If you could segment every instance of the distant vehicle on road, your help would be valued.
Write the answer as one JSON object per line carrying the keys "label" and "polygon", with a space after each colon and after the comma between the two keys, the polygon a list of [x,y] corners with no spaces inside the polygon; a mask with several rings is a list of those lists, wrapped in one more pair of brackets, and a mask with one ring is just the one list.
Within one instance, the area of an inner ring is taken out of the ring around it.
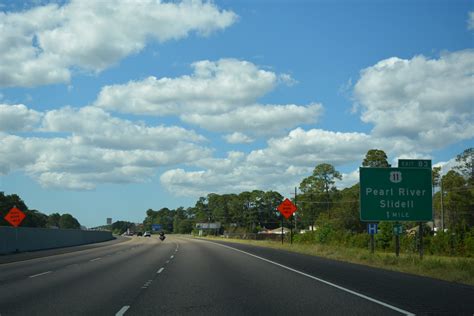
{"label": "distant vehicle on road", "polygon": [[151,233],[149,232],[144,232],[143,235],[145,237],[151,237]]}
{"label": "distant vehicle on road", "polygon": [[160,235],[159,238],[161,241],[164,241],[165,237],[166,239],[164,232],[160,232],[159,235]]}

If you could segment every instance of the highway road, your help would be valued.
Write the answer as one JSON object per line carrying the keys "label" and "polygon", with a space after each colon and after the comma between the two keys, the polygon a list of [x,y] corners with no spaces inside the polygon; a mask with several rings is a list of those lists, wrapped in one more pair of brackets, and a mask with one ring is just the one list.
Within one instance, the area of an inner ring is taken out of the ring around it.
{"label": "highway road", "polygon": [[[154,236],[150,238],[134,237],[122,243],[105,243],[101,246],[84,247],[64,253],[44,252],[35,253],[36,258],[17,256],[21,261],[0,264],[0,315],[222,315],[414,315],[474,315],[474,287],[452,283],[294,253],[245,245],[169,236],[163,243]],[[12,261],[11,256],[1,258],[0,262]]]}

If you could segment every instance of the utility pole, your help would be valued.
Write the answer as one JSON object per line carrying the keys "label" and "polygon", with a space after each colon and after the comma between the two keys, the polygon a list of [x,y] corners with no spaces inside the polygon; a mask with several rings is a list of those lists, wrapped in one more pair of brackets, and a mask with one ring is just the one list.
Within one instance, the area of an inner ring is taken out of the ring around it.
{"label": "utility pole", "polygon": [[311,191],[311,231],[314,231],[315,219],[314,201],[313,195],[313,191]]}

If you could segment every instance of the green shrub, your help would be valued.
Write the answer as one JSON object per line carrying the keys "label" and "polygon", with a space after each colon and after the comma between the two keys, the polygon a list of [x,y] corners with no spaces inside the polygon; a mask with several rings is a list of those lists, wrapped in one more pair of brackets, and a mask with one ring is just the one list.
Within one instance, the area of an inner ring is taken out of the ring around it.
{"label": "green shrub", "polygon": [[431,237],[431,241],[429,250],[431,254],[442,255],[449,255],[451,252],[451,236],[449,233],[443,232],[438,232],[436,235]]}
{"label": "green shrub", "polygon": [[335,238],[336,233],[333,229],[331,224],[327,223],[326,223],[322,225],[316,230],[316,241],[322,244],[327,244],[327,243],[331,242],[331,240]]}
{"label": "green shrub", "polygon": [[366,248],[369,246],[370,240],[370,235],[366,233],[361,233],[359,234],[354,234],[350,237],[348,246],[352,247],[361,248]]}
{"label": "green shrub", "polygon": [[377,247],[382,249],[385,250],[392,248],[393,248],[393,224],[390,222],[380,222],[379,227],[379,231],[375,238],[376,238],[377,243]]}
{"label": "green shrub", "polygon": [[401,252],[410,253],[414,253],[418,251],[417,245],[418,243],[417,236],[404,234],[405,235],[400,236],[400,244]]}
{"label": "green shrub", "polygon": [[474,257],[474,228],[472,228],[468,235],[467,234],[464,241],[465,247],[465,256],[470,257]]}
{"label": "green shrub", "polygon": [[316,231],[309,231],[302,234],[296,234],[294,237],[294,242],[298,243],[307,244],[312,244],[316,242]]}

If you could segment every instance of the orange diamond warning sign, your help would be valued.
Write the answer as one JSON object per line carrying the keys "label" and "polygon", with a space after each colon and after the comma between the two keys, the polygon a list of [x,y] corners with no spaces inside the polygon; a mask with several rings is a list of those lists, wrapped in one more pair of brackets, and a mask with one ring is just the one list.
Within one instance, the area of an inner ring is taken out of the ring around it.
{"label": "orange diamond warning sign", "polygon": [[277,208],[277,209],[287,220],[297,209],[297,208],[287,197]]}
{"label": "orange diamond warning sign", "polygon": [[22,211],[15,207],[13,207],[7,214],[4,218],[5,220],[9,222],[12,226],[17,227],[19,226],[26,216]]}

